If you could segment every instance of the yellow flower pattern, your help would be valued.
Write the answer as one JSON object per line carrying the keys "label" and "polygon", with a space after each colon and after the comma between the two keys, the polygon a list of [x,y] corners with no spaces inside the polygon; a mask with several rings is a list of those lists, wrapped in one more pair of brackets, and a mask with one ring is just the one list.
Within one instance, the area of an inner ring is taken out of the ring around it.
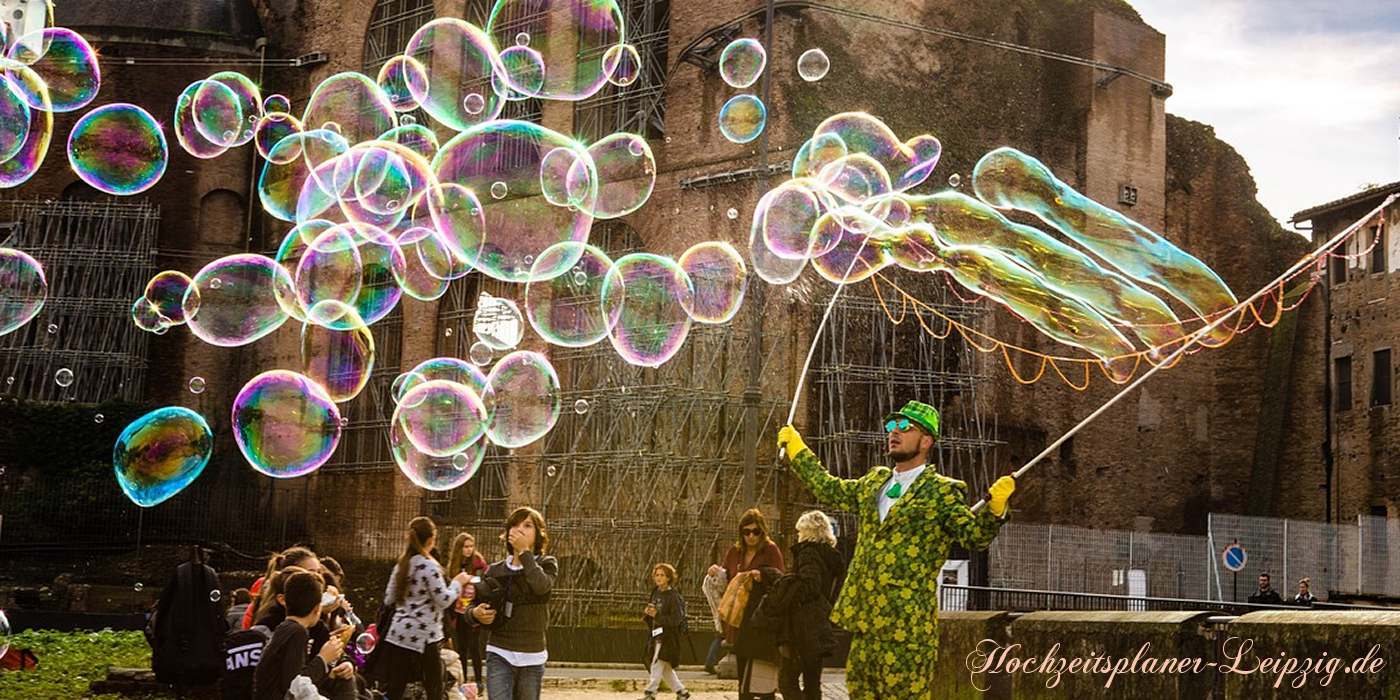
{"label": "yellow flower pattern", "polygon": [[937,579],[954,542],[970,550],[986,549],[1006,520],[985,510],[974,516],[967,502],[967,484],[927,468],[892,506],[883,522],[879,519],[878,500],[880,490],[892,473],[886,466],[873,467],[860,479],[843,479],[832,476],[810,450],[803,450],[790,461],[796,474],[823,505],[857,514],[860,533],[842,592],[832,612],[831,620],[854,634],[846,678],[851,698],[926,698],[928,678],[937,656]]}

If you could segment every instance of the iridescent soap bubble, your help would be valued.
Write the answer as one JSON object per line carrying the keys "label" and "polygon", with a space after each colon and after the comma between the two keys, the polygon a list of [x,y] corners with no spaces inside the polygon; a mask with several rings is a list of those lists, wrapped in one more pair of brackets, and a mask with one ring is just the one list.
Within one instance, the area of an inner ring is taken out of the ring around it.
{"label": "iridescent soap bubble", "polygon": [[0,162],[0,188],[15,187],[29,180],[44,162],[53,133],[53,114],[47,88],[34,70],[23,64],[7,59],[0,59],[0,70],[5,71],[7,88],[11,92],[23,95],[22,100],[37,99],[44,107],[28,109],[28,128],[18,128],[18,122],[24,118],[23,111],[16,104],[12,93],[5,102],[7,114],[5,121],[13,130],[0,140],[0,144],[9,155]]}
{"label": "iridescent soap bubble", "polygon": [[[340,301],[324,301],[308,312],[308,317],[316,319],[314,323],[309,321],[303,324],[301,339],[301,365],[303,374],[319,384],[339,404],[358,396],[368,382],[374,365],[375,347],[373,336],[354,308]],[[330,325],[346,328],[340,330]]]}
{"label": "iridescent soap bubble", "polygon": [[813,250],[820,247],[816,235],[816,225],[824,210],[810,180],[797,179],[785,182],[765,194],[756,209],[752,226],[760,232],[765,245],[772,255],[789,260],[806,260],[815,253],[825,252]]}
{"label": "iridescent soap bubble", "polygon": [[496,363],[488,377],[488,385],[496,396],[496,405],[486,432],[488,438],[492,443],[503,447],[516,448],[525,446],[547,434],[557,421],[561,408],[559,377],[545,355],[531,351],[517,351],[507,355]]}
{"label": "iridescent soap bubble", "polygon": [[214,438],[210,427],[201,415],[187,408],[171,406],[158,409],[144,415],[127,426],[116,440],[113,451],[113,462],[116,479],[123,492],[136,504],[143,507],[152,507],[174,496],[194,481],[202,472],[212,454]]}
{"label": "iridescent soap bubble", "polygon": [[159,125],[149,113],[135,105],[120,103],[101,106],[87,113],[74,124],[67,145],[68,158],[72,170],[86,183],[103,192],[116,195],[130,195],[142,192],[156,184],[165,172],[169,155],[166,141]]}
{"label": "iridescent soap bubble", "polygon": [[[288,113],[274,111],[266,113],[259,118],[254,130],[254,142],[259,155],[270,160],[275,146],[286,138],[303,131],[303,127],[299,119]],[[277,158],[285,161],[300,155],[300,152],[292,153],[284,150]]]}
{"label": "iridescent soap bubble", "polygon": [[742,257],[732,245],[723,241],[709,241],[694,245],[683,254],[678,262],[693,284],[694,293],[690,313],[691,318],[700,323],[724,323],[733,318],[741,306],[747,286],[747,269]]}
{"label": "iridescent soap bubble", "polygon": [[527,96],[537,96],[545,83],[545,61],[540,52],[527,46],[518,45],[507,48],[500,53],[500,59],[505,71],[505,81]]}
{"label": "iridescent soap bubble", "polygon": [[481,341],[475,341],[469,349],[469,358],[472,363],[480,367],[483,367],[490,364],[494,358],[494,354],[490,347]]}
{"label": "iridescent soap bubble", "polygon": [[512,80],[509,71],[502,74],[509,88],[529,96],[557,100],[582,100],[598,92],[608,79],[604,58],[608,50],[624,41],[624,17],[616,0],[499,0],[494,6],[485,28],[497,46],[510,46],[523,20],[533,22],[529,29],[529,48],[543,57],[543,81],[534,91]]}
{"label": "iridescent soap bubble", "polygon": [[722,107],[719,114],[719,128],[726,139],[735,143],[747,143],[757,138],[766,126],[766,107],[758,97],[750,94],[741,94],[730,98]]}
{"label": "iridescent soap bubble", "polygon": [[798,73],[802,80],[812,82],[818,81],[825,77],[830,68],[829,58],[821,48],[813,48],[802,53],[799,57],[797,64]]}
{"label": "iridescent soap bubble", "polygon": [[72,385],[75,379],[73,371],[68,368],[61,368],[54,373],[54,381],[59,387],[66,388]]}
{"label": "iridescent soap bubble", "polygon": [[426,94],[428,82],[427,72],[422,63],[410,56],[400,54],[392,57],[382,65],[377,77],[377,83],[396,111],[403,112],[411,111],[419,106],[419,102],[415,95]]}
{"label": "iridescent soap bubble", "polygon": [[554,270],[560,268],[559,259],[576,260],[571,270],[546,278],[543,272],[531,275],[536,278],[527,284],[525,294],[525,309],[532,328],[548,343],[566,347],[586,347],[606,338],[609,326],[602,302],[602,287],[614,262],[602,250],[589,244],[570,241],[556,244],[546,249],[534,263],[539,270]]}
{"label": "iridescent soap bubble", "polygon": [[199,303],[198,291],[189,292],[192,282],[190,277],[181,272],[173,270],[165,270],[152,277],[144,291],[144,297],[160,315],[166,325],[184,323],[186,316],[186,305],[192,311],[197,311]]}
{"label": "iridescent soap bubble", "polygon": [[368,655],[375,648],[377,641],[374,635],[366,632],[359,635],[355,641],[355,648],[363,655]]}
{"label": "iridescent soap bubble", "polygon": [[398,235],[397,244],[404,253],[405,266],[396,276],[396,282],[404,293],[415,299],[429,301],[442,297],[448,289],[449,280],[439,277],[426,265],[421,249],[426,248],[430,250],[429,256],[450,255],[438,239],[435,231],[425,227],[417,226],[407,229]]}
{"label": "iridescent soap bubble", "polygon": [[458,18],[437,18],[421,26],[408,41],[404,54],[415,58],[428,68],[426,89],[418,90],[414,83],[409,83],[413,96],[433,119],[458,132],[498,117],[506,102],[496,84],[506,73],[491,39],[480,28]]}
{"label": "iridescent soap bubble", "polygon": [[732,42],[723,49],[720,56],[719,69],[722,79],[731,87],[743,89],[753,85],[760,77],[766,64],[767,56],[762,44],[754,38],[740,38]]}
{"label": "iridescent soap bubble", "polygon": [[[609,135],[590,146],[587,151],[594,161],[598,183],[598,192],[593,211],[595,217],[601,219],[617,218],[638,210],[651,196],[656,180],[656,163],[650,147],[644,138],[635,134],[620,132]],[[566,189],[577,191],[580,187],[566,185]]]}
{"label": "iridescent soap bubble", "polygon": [[265,98],[262,105],[264,113],[289,113],[291,109],[291,105],[290,101],[286,96],[279,94],[273,94]]}
{"label": "iridescent soap bubble", "polygon": [[[888,175],[894,190],[902,192],[924,181],[935,167],[941,155],[941,143],[932,135],[922,134],[903,142],[899,141],[894,132],[882,120],[863,112],[845,112],[828,117],[814,130],[813,140],[835,137],[840,140],[846,155],[860,154],[876,161]],[[815,176],[815,171],[799,172],[794,162],[794,175]],[[825,162],[817,167],[825,167]]]}
{"label": "iridescent soap bubble", "polygon": [[202,80],[189,84],[177,99],[172,128],[178,142],[185,151],[195,157],[205,159],[215,158],[225,152],[228,147],[207,138],[200,132],[195,111],[195,96],[207,82]]}
{"label": "iridescent soap bubble", "polygon": [[33,114],[28,102],[15,85],[9,81],[2,81],[0,85],[0,159],[7,159],[15,155],[23,146],[27,139]]}
{"label": "iridescent soap bubble", "polygon": [[154,305],[142,295],[134,301],[129,311],[134,325],[144,331],[151,332],[156,332],[167,328],[169,324],[162,316]]}
{"label": "iridescent soap bubble", "polygon": [[683,345],[692,325],[689,313],[693,303],[694,288],[686,273],[672,259],[649,253],[634,253],[619,258],[605,279],[602,291],[605,311],[609,320],[609,338],[614,348],[625,361],[638,366],[657,367],[675,355]]}
{"label": "iridescent soap bubble", "polygon": [[[322,129],[293,133],[277,142],[270,151],[259,177],[258,192],[263,209],[269,214],[284,221],[295,222],[306,221],[309,217],[299,214],[299,209],[305,204],[302,200],[314,173],[313,162],[322,169],[326,182],[330,182],[334,167],[333,159],[345,153],[349,148],[348,142],[338,134]],[[336,203],[335,197],[328,197],[321,206],[327,208]],[[312,183],[319,187],[320,180]]]}
{"label": "iridescent soap bubble", "polygon": [[401,472],[416,486],[433,491],[447,491],[461,486],[477,474],[489,445],[488,441],[479,439],[462,451],[447,457],[433,457],[420,452],[408,438],[399,421],[392,421],[389,430],[389,442],[391,453]]}
{"label": "iridescent soap bubble", "polygon": [[633,44],[620,44],[612,47],[604,55],[604,69],[611,84],[621,87],[629,86],[636,82],[641,73],[641,59],[638,51]]}
{"label": "iridescent soap bubble", "polygon": [[575,413],[578,415],[582,415],[587,413],[590,407],[588,400],[581,398],[574,402],[573,408]]}
{"label": "iridescent soap bubble", "polygon": [[[339,135],[352,145],[372,140],[396,126],[395,109],[390,99],[374,81],[361,73],[343,72],[332,76],[319,83],[309,99],[300,121],[309,128],[318,129],[329,123],[337,124]],[[313,168],[321,162],[312,162]]]}
{"label": "iridescent soap bubble", "polygon": [[0,336],[10,333],[31,321],[42,309],[47,298],[48,286],[43,268],[37,260],[22,251],[11,248],[0,248]]}
{"label": "iridescent soap bubble", "polygon": [[[480,260],[486,237],[485,213],[480,200],[473,190],[454,182],[445,182],[431,188],[423,197],[418,206],[427,209],[438,239],[450,254],[446,259],[425,257],[424,262],[428,269],[444,279],[454,279],[452,273],[456,270],[470,271]],[[429,251],[429,257],[435,252]]]}
{"label": "iridescent soap bubble", "polygon": [[430,457],[449,457],[462,451],[481,438],[486,430],[488,415],[482,400],[470,387],[456,382],[443,380],[430,380],[418,384],[407,390],[399,402],[393,417],[411,443],[417,450]]}
{"label": "iridescent soap bubble", "polygon": [[[58,27],[49,27],[25,35],[13,43],[8,53],[10,59],[28,66],[44,81],[52,107],[46,107],[55,112],[75,111],[88,105],[98,94],[101,83],[101,73],[97,56],[90,44],[78,33],[70,29]],[[43,97],[30,91],[23,83],[16,83],[33,109],[45,109]]]}
{"label": "iridescent soap bubble", "polygon": [[284,370],[272,370],[256,376],[246,384],[234,399],[232,411],[232,427],[239,450],[255,471],[277,478],[293,478],[313,472],[329,459],[339,441],[341,429],[339,412],[333,400],[320,385],[303,375]]}
{"label": "iridescent soap bubble", "polygon": [[206,380],[200,376],[193,376],[188,383],[188,388],[190,392],[197,395],[204,393],[206,386]]}
{"label": "iridescent soap bubble", "polygon": [[349,226],[336,226],[317,236],[301,253],[293,278],[299,305],[302,309],[310,309],[325,301],[336,301],[352,305],[361,289],[363,263],[355,229]]}
{"label": "iridescent soap bubble", "polygon": [[[508,191],[504,197],[479,199],[484,234],[470,245],[458,244],[454,226],[434,212],[433,218],[443,238],[463,259],[488,276],[507,282],[528,282],[533,273],[531,262],[552,244],[565,240],[586,241],[594,218],[589,214],[596,202],[598,181],[592,159],[576,142],[556,132],[528,122],[503,120],[468,129],[443,146],[433,164],[438,180],[481,195],[502,182]],[[566,180],[574,185],[567,195],[576,206],[560,206],[546,196],[541,164],[558,149],[567,149],[569,168]],[[573,260],[560,260],[562,268],[541,273],[561,272],[572,266]]]}
{"label": "iridescent soap bubble", "polygon": [[292,281],[284,268],[271,259],[261,255],[242,254],[227,256],[209,263],[194,276],[187,299],[192,301],[198,293],[198,309],[186,309],[186,322],[193,334],[209,344],[226,347],[235,347],[251,343],[276,330],[288,317],[278,298],[290,298],[294,295]]}
{"label": "iridescent soap bubble", "polygon": [[495,401],[495,392],[488,387],[486,375],[476,365],[455,357],[438,357],[424,361],[408,372],[403,373],[394,383],[391,393],[395,402],[399,402],[406,393],[420,384],[429,381],[446,381],[461,384],[471,389],[480,399],[488,414],[492,411]]}
{"label": "iridescent soap bubble", "polygon": [[397,144],[421,156],[429,163],[435,157],[440,145],[436,135],[432,130],[421,124],[407,123],[406,119],[412,115],[400,115],[400,125],[380,136],[378,140]]}
{"label": "iridescent soap bubble", "polygon": [[234,89],[224,82],[211,79],[202,80],[194,93],[192,106],[195,127],[199,134],[211,143],[224,147],[234,147],[242,133],[244,116],[243,104]]}
{"label": "iridescent soap bubble", "polygon": [[523,335],[524,321],[517,305],[511,300],[482,293],[478,300],[477,308],[473,316],[472,331],[475,336],[493,350],[506,351],[513,349],[518,345]]}

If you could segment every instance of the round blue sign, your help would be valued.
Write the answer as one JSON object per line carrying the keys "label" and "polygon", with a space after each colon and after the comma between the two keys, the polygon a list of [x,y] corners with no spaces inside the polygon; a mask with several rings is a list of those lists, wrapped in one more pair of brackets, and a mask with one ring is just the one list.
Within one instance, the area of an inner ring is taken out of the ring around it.
{"label": "round blue sign", "polygon": [[1247,553],[1245,549],[1237,543],[1232,543],[1225,548],[1222,553],[1222,562],[1227,569],[1233,572],[1238,572],[1244,569],[1247,558]]}

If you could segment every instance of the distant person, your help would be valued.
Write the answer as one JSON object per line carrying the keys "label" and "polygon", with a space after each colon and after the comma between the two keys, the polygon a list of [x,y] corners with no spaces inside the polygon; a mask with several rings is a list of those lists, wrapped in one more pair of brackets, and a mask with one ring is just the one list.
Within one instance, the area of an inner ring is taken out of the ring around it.
{"label": "distant person", "polygon": [[664,680],[679,700],[687,700],[690,696],[676,670],[680,662],[680,644],[685,632],[685,608],[684,599],[674,587],[677,577],[676,569],[668,563],[658,563],[653,567],[651,576],[654,586],[642,615],[649,628],[646,661],[650,669],[649,681],[644,691],[644,700],[650,700],[656,697],[660,684]]}
{"label": "distant person", "polygon": [[1311,607],[1315,604],[1316,598],[1310,593],[1310,578],[1305,577],[1298,580],[1298,592],[1292,599],[1292,604],[1304,607]]}
{"label": "distant person", "polygon": [[820,700],[823,661],[835,646],[834,632],[829,618],[845,575],[845,563],[835,548],[836,538],[830,519],[821,511],[813,510],[803,514],[796,521],[797,544],[793,545],[793,576],[797,586],[785,611],[787,631],[780,673],[780,689],[785,700]]}
{"label": "distant person", "polygon": [[244,630],[255,625],[257,612],[266,605],[269,597],[263,588],[278,571],[290,566],[296,566],[318,573],[322,568],[316,554],[306,547],[293,546],[269,557],[265,574],[254,581],[250,589],[251,594],[254,598],[244,615],[241,626]]}
{"label": "distant person", "polygon": [[444,696],[443,673],[440,646],[444,637],[442,613],[459,599],[468,577],[462,572],[448,580],[440,563],[429,555],[436,543],[437,527],[430,518],[419,516],[410,520],[405,549],[396,563],[385,593],[384,604],[396,608],[389,629],[381,631],[388,671],[387,696],[391,700],[401,700],[410,681],[421,680],[429,700],[438,700]]}
{"label": "distant person", "polygon": [[1252,604],[1275,605],[1282,605],[1283,601],[1277,592],[1271,587],[1270,576],[1267,572],[1259,573],[1258,580],[1258,588],[1256,592],[1248,597],[1248,602]]}
{"label": "distant person", "polygon": [[251,592],[246,588],[241,587],[234,590],[231,595],[232,605],[227,612],[227,619],[230,629],[241,629],[242,626],[241,621],[251,603]]}
{"label": "distant person", "polygon": [[287,576],[277,597],[286,611],[286,618],[277,627],[263,650],[254,674],[254,700],[284,700],[296,676],[307,676],[322,694],[328,692],[330,700],[350,700],[355,697],[354,668],[348,660],[339,662],[345,643],[342,635],[334,634],[323,644],[317,654],[308,658],[309,628],[317,624],[321,616],[321,602],[324,586],[321,575],[300,569]]}
{"label": "distant person", "polygon": [[506,523],[506,559],[490,565],[467,612],[481,625],[490,628],[490,638],[486,648],[486,680],[488,697],[500,700],[539,700],[547,656],[546,635],[549,620],[548,603],[559,570],[556,558],[547,555],[548,537],[543,516],[533,508],[519,507],[511,514]]}
{"label": "distant person", "polygon": [[[484,691],[483,668],[488,632],[465,613],[474,592],[474,587],[469,585],[463,588],[463,595],[449,613],[454,647],[459,655],[464,671],[469,658],[477,691],[480,695]],[[454,538],[450,548],[448,574],[454,576],[461,572],[477,580],[487,572],[488,564],[477,551],[475,538],[471,533],[461,532]]]}
{"label": "distant person", "polygon": [[[709,568],[704,585],[723,592],[740,574],[749,574],[755,581],[762,578],[761,572],[766,570],[769,579],[775,580],[784,573],[785,565],[781,549],[770,538],[765,515],[758,508],[751,508],[742,514],[739,524],[739,539],[727,552],[722,563]],[[736,667],[741,683],[741,688],[749,686],[753,670],[752,660],[737,647],[739,629],[726,626],[724,632],[726,641],[735,648]],[[748,698],[748,692],[741,690],[741,697]]]}

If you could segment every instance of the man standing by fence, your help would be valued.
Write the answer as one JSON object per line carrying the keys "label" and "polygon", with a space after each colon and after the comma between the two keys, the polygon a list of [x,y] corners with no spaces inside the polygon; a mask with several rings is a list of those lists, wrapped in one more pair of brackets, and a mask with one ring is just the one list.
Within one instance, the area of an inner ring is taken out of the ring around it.
{"label": "man standing by fence", "polygon": [[967,484],[938,473],[927,461],[939,434],[939,414],[931,405],[913,401],[885,419],[889,455],[895,468],[876,466],[860,479],[840,479],[829,474],[792,425],[779,432],[778,446],[787,455],[796,474],[823,505],[858,514],[859,536],[847,578],[832,614],[831,620],[854,634],[847,662],[847,689],[852,700],[930,697],[930,681],[937,655],[937,579],[951,547],[955,542],[971,550],[986,549],[1004,522],[1015,481],[1004,475],[991,486],[987,509],[975,515],[967,504]]}

